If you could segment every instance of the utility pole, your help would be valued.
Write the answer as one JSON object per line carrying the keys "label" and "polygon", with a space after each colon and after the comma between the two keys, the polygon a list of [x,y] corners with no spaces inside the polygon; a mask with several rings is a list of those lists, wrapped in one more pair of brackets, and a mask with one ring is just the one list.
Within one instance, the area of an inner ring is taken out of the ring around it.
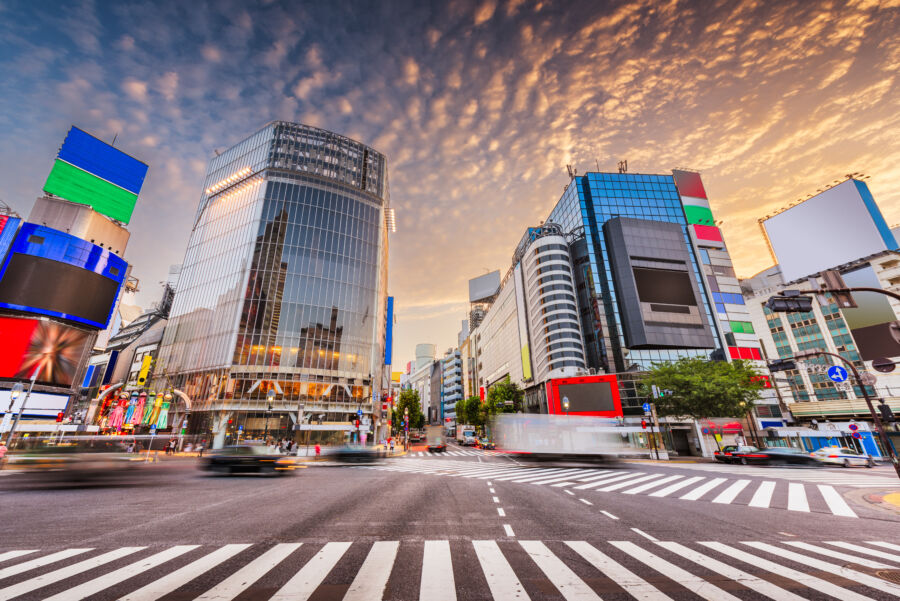
{"label": "utility pole", "polygon": [[[12,448],[12,438],[26,407],[34,385],[42,366],[38,364],[31,377],[28,390],[21,406],[17,412],[14,420],[8,433],[6,443],[7,447]],[[10,396],[11,396],[10,411],[16,399],[23,388],[21,384],[16,384],[11,391]]]}

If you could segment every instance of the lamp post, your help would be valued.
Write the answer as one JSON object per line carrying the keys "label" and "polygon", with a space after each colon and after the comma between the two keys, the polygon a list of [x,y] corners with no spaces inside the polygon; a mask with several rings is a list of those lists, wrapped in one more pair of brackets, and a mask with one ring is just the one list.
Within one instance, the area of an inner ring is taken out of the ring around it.
{"label": "lamp post", "polygon": [[568,417],[569,412],[570,402],[568,398],[569,397],[563,397],[562,404],[562,406]]}
{"label": "lamp post", "polygon": [[[35,369],[31,377],[30,383],[26,394],[21,406],[17,412],[8,434],[6,442],[7,447],[11,448],[12,438],[22,415],[26,407],[34,385],[41,369],[40,363]],[[10,412],[15,402],[21,392],[24,388],[21,383],[16,383],[11,391],[11,395]]]}
{"label": "lamp post", "polygon": [[267,393],[267,405],[265,423],[264,440],[268,445],[268,426],[269,418],[271,414],[273,408],[273,404],[275,399],[275,392],[274,388],[270,388]]}

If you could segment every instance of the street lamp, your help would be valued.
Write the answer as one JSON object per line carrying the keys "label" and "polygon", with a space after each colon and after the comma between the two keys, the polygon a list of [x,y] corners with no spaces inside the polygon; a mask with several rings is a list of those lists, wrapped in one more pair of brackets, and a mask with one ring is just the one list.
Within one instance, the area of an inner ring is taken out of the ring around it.
{"label": "street lamp", "polygon": [[562,406],[565,411],[567,416],[569,415],[569,411],[570,403],[568,397],[563,397],[562,404]]}
{"label": "street lamp", "polygon": [[274,388],[269,388],[267,395],[267,405],[265,423],[265,427],[264,440],[268,445],[268,426],[269,418],[271,414],[273,408],[273,404],[275,400],[275,392]]}

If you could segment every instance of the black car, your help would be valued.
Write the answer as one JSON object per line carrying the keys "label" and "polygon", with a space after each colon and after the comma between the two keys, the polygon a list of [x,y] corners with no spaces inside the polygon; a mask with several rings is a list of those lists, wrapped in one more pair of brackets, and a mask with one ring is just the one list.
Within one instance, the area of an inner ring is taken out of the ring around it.
{"label": "black car", "polygon": [[805,452],[791,448],[779,447],[762,449],[758,449],[754,447],[742,447],[737,451],[732,452],[732,462],[744,465],[754,464],[761,465],[792,465],[815,466],[819,465],[818,461]]}
{"label": "black car", "polygon": [[721,450],[714,451],[714,458],[717,462],[728,463],[732,463],[733,459],[732,455],[739,447],[735,445],[729,445],[721,448]]}
{"label": "black car", "polygon": [[249,445],[234,445],[215,451],[205,457],[201,469],[215,473],[226,474],[257,474],[282,475],[292,472],[296,467],[294,460],[288,457],[268,453],[266,447]]}

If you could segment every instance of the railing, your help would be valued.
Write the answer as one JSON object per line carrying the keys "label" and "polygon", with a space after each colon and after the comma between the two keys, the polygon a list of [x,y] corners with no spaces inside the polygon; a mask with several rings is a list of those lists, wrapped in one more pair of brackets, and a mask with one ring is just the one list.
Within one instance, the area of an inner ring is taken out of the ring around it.
{"label": "railing", "polygon": [[[790,411],[796,416],[815,416],[820,415],[827,416],[868,417],[870,413],[866,403],[863,399],[853,400],[815,401],[791,403],[787,404]],[[900,399],[886,399],[886,403],[896,412],[900,410]]]}

